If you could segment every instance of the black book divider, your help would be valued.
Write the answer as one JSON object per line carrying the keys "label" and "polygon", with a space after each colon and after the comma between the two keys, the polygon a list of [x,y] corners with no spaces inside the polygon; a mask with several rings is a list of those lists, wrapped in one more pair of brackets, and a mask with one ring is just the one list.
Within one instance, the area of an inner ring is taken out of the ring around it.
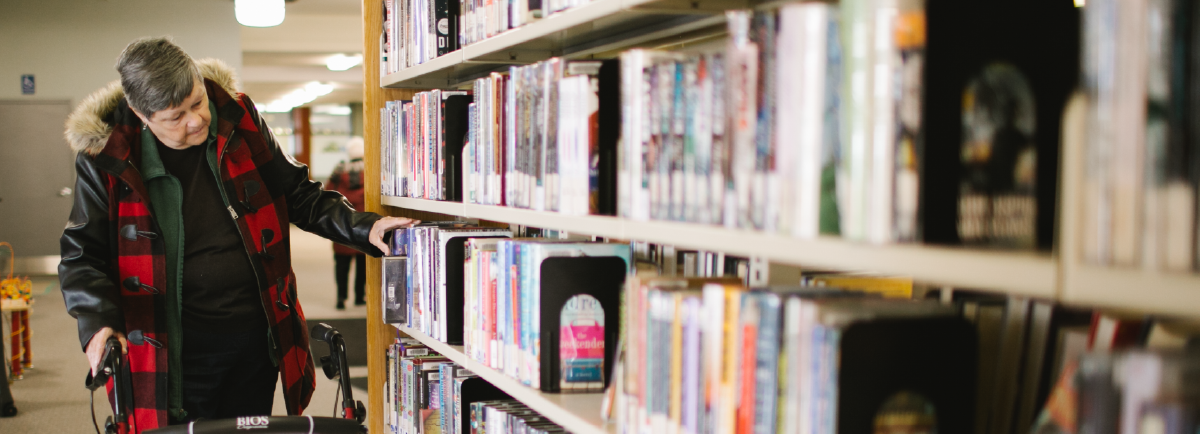
{"label": "black book divider", "polygon": [[622,257],[609,256],[605,257],[553,257],[543,260],[540,269],[541,286],[537,294],[540,298],[540,391],[554,393],[560,392],[561,362],[559,355],[559,343],[560,335],[559,320],[562,309],[568,300],[579,294],[586,294],[596,298],[604,310],[604,364],[601,371],[604,376],[604,385],[608,385],[616,347],[619,338],[620,304],[621,294],[629,266]]}
{"label": "black book divider", "polygon": [[448,240],[444,249],[443,263],[447,267],[445,276],[446,282],[446,327],[447,333],[446,340],[449,345],[464,345],[464,336],[465,280],[465,271],[463,266],[452,266],[452,264],[464,264],[465,258],[465,245],[468,239],[475,238],[510,238],[506,236],[495,236],[465,235],[452,237]]}
{"label": "black book divider", "polygon": [[471,404],[477,402],[483,401],[512,399],[512,397],[489,382],[479,377],[472,377],[463,381],[459,397],[460,405],[458,409],[461,416],[461,421],[459,433],[469,433],[473,432],[471,428]]}
{"label": "black book divider", "polygon": [[[978,364],[977,337],[974,327],[960,317],[885,319],[851,324],[842,331],[838,380],[837,426],[840,433],[875,433],[875,422],[886,404],[893,403],[902,392],[909,392],[932,405],[938,432],[966,433],[974,430],[976,391],[976,373]],[[908,407],[911,415],[920,406]]]}
{"label": "black book divider", "polygon": [[598,211],[600,215],[616,215],[617,193],[617,149],[621,133],[620,74],[620,59],[610,59],[603,62],[598,75],[599,96],[598,125],[598,184],[599,196]]}
{"label": "black book divider", "polygon": [[444,98],[442,102],[443,120],[442,140],[443,144],[442,155],[444,160],[442,184],[444,201],[462,202],[462,155],[467,133],[469,126],[469,105],[473,100],[473,95],[453,95]]}

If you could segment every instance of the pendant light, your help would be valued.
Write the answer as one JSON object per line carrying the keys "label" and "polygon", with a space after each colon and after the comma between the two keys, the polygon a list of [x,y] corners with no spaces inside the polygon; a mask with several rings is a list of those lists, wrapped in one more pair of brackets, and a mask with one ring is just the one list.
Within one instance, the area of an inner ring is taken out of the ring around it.
{"label": "pendant light", "polygon": [[283,22],[285,14],[284,0],[235,0],[235,17],[240,24],[251,27],[270,27],[279,25]]}

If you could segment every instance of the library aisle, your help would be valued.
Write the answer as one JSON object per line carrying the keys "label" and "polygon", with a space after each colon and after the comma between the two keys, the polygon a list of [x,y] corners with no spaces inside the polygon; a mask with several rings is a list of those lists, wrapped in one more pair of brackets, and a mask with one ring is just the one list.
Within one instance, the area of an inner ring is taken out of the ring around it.
{"label": "library aisle", "polygon": [[[33,336],[34,368],[26,371],[23,379],[14,382],[11,387],[19,414],[11,418],[0,418],[0,434],[93,432],[88,405],[88,391],[82,386],[87,368],[86,359],[79,350],[75,320],[66,313],[56,276],[33,278],[35,306],[31,321]],[[301,301],[311,326],[322,320],[348,321],[365,320],[366,308],[349,306],[343,311],[335,310],[336,292],[334,284],[332,252],[328,240],[292,227],[293,258]],[[319,374],[314,395],[306,413],[315,416],[330,416],[334,410],[336,383]],[[111,414],[104,393],[96,393],[96,420],[100,425]],[[281,387],[277,386],[274,414],[285,415]],[[352,360],[351,377],[366,377],[366,366],[355,366]],[[366,390],[355,386],[354,398],[366,401]],[[325,344],[314,341],[314,349]]]}

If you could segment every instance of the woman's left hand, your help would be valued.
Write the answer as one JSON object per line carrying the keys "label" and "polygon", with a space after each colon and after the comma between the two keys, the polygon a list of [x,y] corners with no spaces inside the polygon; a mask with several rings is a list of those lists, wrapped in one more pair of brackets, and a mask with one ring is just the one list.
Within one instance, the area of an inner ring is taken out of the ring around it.
{"label": "woman's left hand", "polygon": [[395,217],[385,216],[374,224],[369,235],[369,242],[381,250],[385,256],[390,255],[390,250],[387,245],[383,242],[383,237],[387,232],[398,228],[409,227],[420,223],[421,221],[402,217]]}

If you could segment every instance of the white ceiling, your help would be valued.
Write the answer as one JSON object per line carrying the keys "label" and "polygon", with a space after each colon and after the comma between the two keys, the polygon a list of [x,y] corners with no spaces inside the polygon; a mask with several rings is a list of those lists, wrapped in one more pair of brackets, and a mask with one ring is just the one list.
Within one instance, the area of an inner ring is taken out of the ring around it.
{"label": "white ceiling", "polygon": [[361,0],[296,0],[287,2],[285,19],[282,25],[268,28],[242,27],[242,81],[244,91],[258,103],[264,105],[312,81],[317,81],[334,84],[335,88],[333,92],[314,101],[310,105],[362,102],[363,66],[340,72],[330,71],[324,66],[326,58],[338,53],[349,54],[362,52],[362,33]]}

